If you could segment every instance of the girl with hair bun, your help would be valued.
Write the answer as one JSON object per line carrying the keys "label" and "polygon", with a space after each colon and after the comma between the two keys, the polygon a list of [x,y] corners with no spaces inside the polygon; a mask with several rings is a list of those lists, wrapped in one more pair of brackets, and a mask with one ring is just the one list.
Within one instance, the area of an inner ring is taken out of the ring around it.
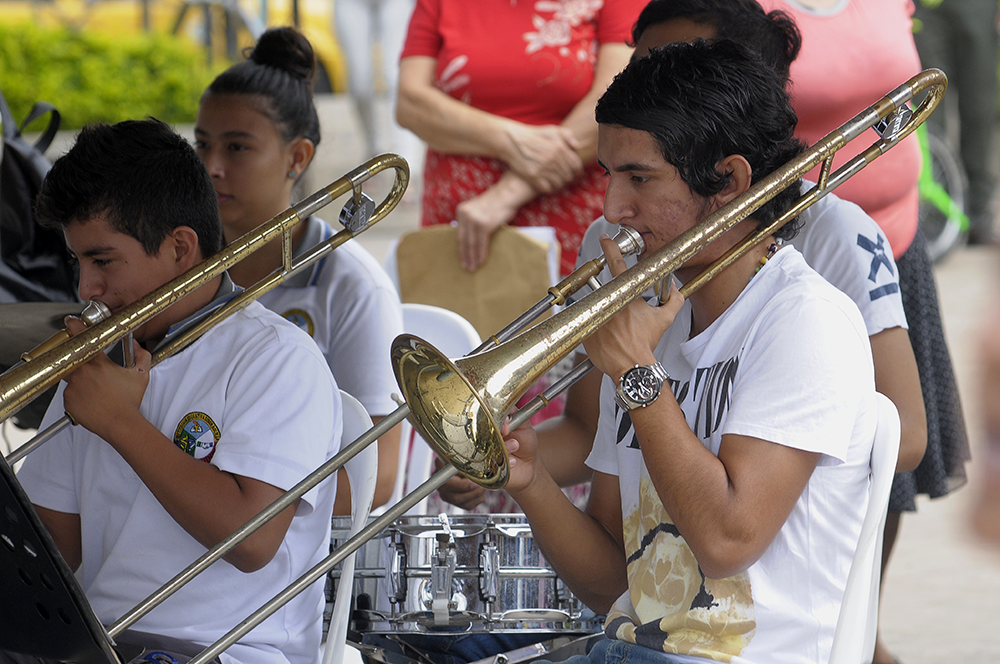
{"label": "girl with hair bun", "polygon": [[[301,33],[288,26],[266,30],[244,59],[219,75],[201,96],[195,129],[195,146],[210,175],[216,191],[226,242],[230,242],[290,207],[293,188],[311,162],[320,139],[320,126],[313,98],[313,80],[316,68],[313,47]],[[392,282],[377,261],[358,242],[348,242],[329,254],[309,271],[293,278],[261,297],[259,301],[309,333],[323,352],[339,387],[359,399],[376,422],[397,407],[390,397],[396,385],[390,361],[390,344],[402,331],[401,304]],[[281,266],[281,242],[276,240],[228,270],[233,282],[247,288]],[[387,503],[394,488],[398,456],[399,426],[378,441],[379,470],[374,505]],[[296,257],[334,234],[327,222],[311,216],[292,229]],[[346,477],[341,470],[335,513],[350,514],[350,496]]]}

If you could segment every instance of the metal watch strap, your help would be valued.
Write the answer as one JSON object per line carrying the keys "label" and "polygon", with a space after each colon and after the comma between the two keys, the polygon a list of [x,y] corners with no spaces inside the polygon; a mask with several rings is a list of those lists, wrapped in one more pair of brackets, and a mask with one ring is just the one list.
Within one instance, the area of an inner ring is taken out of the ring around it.
{"label": "metal watch strap", "polygon": [[[630,411],[640,407],[644,407],[652,403],[657,399],[662,388],[663,383],[669,379],[669,375],[660,362],[656,362],[650,365],[637,365],[625,372],[620,380],[615,392],[615,399],[619,406],[625,410]],[[637,401],[629,397],[622,388],[628,374],[638,369],[648,369],[654,377],[658,379],[660,383],[656,393],[652,398],[644,402]]]}

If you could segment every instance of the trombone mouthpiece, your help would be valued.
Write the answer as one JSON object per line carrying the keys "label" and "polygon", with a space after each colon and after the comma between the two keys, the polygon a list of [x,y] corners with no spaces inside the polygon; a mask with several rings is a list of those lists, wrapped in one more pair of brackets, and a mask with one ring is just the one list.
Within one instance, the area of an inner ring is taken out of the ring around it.
{"label": "trombone mouthpiece", "polygon": [[644,242],[639,232],[632,228],[624,225],[619,225],[619,229],[612,239],[616,242],[623,256],[636,255],[640,254],[644,249]]}
{"label": "trombone mouthpiece", "polygon": [[110,309],[102,302],[95,300],[91,300],[81,313],[80,317],[88,327],[92,326],[110,317],[111,313]]}

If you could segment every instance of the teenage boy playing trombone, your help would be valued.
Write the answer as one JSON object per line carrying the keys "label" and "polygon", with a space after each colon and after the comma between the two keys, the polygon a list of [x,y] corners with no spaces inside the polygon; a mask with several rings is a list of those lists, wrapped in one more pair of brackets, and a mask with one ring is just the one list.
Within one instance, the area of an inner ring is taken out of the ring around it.
{"label": "teenage boy playing trombone", "polygon": [[[186,349],[150,369],[150,352],[231,298],[238,292],[226,274],[210,281],[134,331],[135,367],[123,368],[101,353],[72,373],[60,387],[42,425],[47,426],[65,412],[76,422],[27,457],[18,477],[102,623],[110,624],[296,484],[340,449],[341,407],[339,392],[322,355],[307,334],[256,302],[226,319]],[[182,274],[223,247],[215,190],[200,159],[187,142],[164,124],[153,119],[84,128],[73,148],[53,165],[39,196],[36,209],[42,222],[61,228],[80,265],[80,298],[102,300],[114,313]],[[134,630],[201,645],[215,642],[255,609],[327,555],[335,482],[320,484],[134,625]],[[319,650],[324,588],[318,584],[299,595],[226,652],[228,661],[252,664],[307,664]],[[123,642],[151,643],[147,637],[124,634]],[[68,318],[70,332],[80,333],[83,322]]]}
{"label": "teenage boy playing trombone", "polygon": [[[661,307],[635,300],[585,342],[587,353],[604,377],[597,437],[587,463],[594,471],[590,500],[585,512],[570,505],[537,456],[536,437],[529,426],[510,432],[511,478],[506,488],[525,512],[542,551],[572,590],[596,611],[607,612],[606,636],[585,661],[674,662],[729,661],[741,664],[826,663],[867,500],[869,464],[877,414],[871,353],[865,326],[855,304],[810,269],[795,248],[780,244],[795,232],[787,226],[737,260],[685,302],[674,287]],[[605,218],[638,229],[647,244],[643,258],[669,243],[802,151],[793,136],[796,120],[780,77],[756,56],[732,42],[670,45],[630,64],[614,81],[597,105],[598,159],[608,173]],[[690,280],[760,224],[769,222],[799,195],[796,183],[675,271],[680,282]],[[626,269],[613,241],[601,239],[613,275]]]}

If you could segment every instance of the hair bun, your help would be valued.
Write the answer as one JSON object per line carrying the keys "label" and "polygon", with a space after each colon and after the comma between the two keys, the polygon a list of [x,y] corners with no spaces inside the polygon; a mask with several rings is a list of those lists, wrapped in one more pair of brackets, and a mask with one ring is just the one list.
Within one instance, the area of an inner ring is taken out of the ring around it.
{"label": "hair bun", "polygon": [[293,76],[308,82],[312,82],[316,69],[316,63],[313,49],[310,43],[302,33],[291,27],[279,27],[266,30],[250,52],[248,58],[258,64],[273,67],[287,72]]}

